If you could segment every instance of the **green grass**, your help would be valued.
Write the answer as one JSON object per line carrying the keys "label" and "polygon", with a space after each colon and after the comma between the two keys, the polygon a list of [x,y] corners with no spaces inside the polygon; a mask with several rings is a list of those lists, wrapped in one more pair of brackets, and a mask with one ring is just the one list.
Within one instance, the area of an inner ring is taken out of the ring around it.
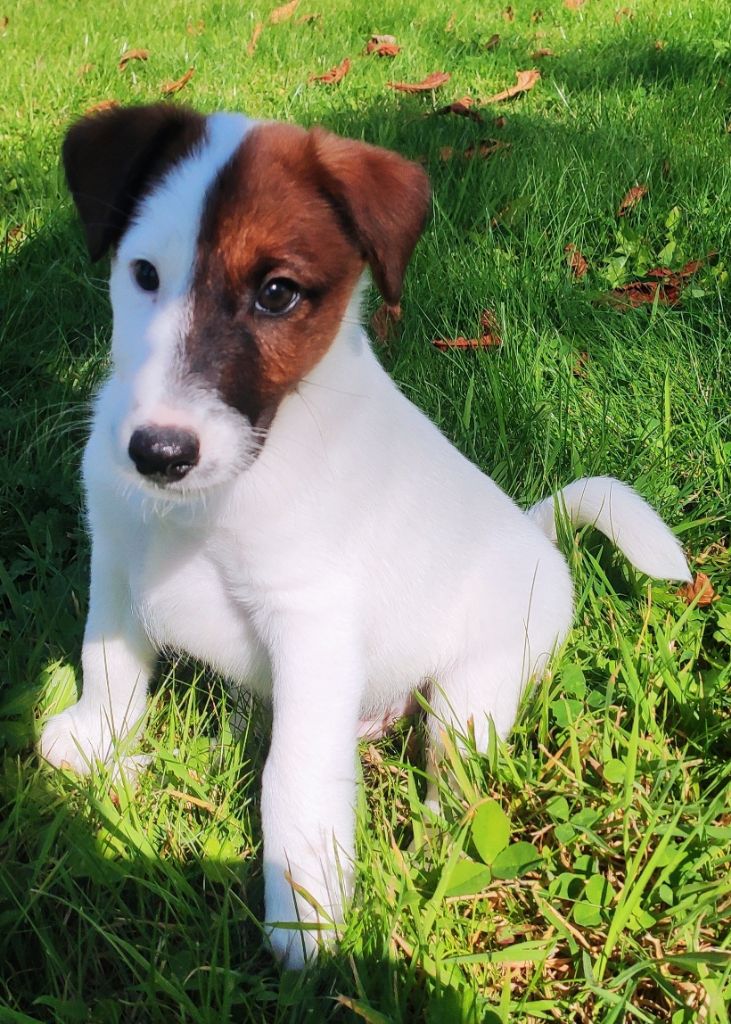
{"label": "green grass", "polygon": [[[496,4],[402,2],[380,15],[365,3],[301,2],[297,14],[320,13],[312,24],[266,24],[253,57],[245,51],[254,26],[270,9],[230,3],[104,4],[13,1],[0,37],[0,172],[1,432],[0,927],[0,1021],[118,1022],[325,1021],[413,1022],[728,1022],[731,993],[731,667],[729,227],[731,218],[729,5],[705,0],[633,4],[636,16],[615,21],[613,3],[590,0],[578,11],[544,0],[541,21],[519,0],[509,22]],[[613,473],[637,485],[676,529],[696,568],[708,574],[720,596],[710,607],[687,607],[670,587],[641,580],[591,533],[565,541],[577,586],[576,625],[552,673],[529,699],[507,747],[452,760],[441,786],[445,819],[426,827],[423,737],[418,726],[363,750],[357,896],[338,950],[302,976],[282,976],[263,947],[258,786],[267,744],[266,711],[255,707],[237,744],[221,682],[182,662],[163,666],[144,743],[154,760],[135,793],[103,776],[80,782],[42,767],[31,749],[40,718],[72,699],[87,595],[88,549],[81,518],[77,471],[91,393],[105,371],[109,321],[103,267],[90,267],[58,167],[59,142],[68,123],[99,99],[146,102],[192,65],[197,73],[178,98],[208,110],[228,108],[326,126],[424,159],[434,182],[434,214],[409,270],[400,335],[381,354],[400,385],[464,451],[525,505],[581,473]],[[663,260],[675,267],[713,252],[676,308],[648,307],[623,313],[594,300]],[[500,107],[505,126],[434,115],[434,108],[466,94],[486,97],[513,83],[539,46],[557,53],[539,62],[543,78],[528,96]],[[431,338],[474,334],[485,306],[499,317],[504,345],[486,352],[437,352]],[[384,87],[387,79],[417,81],[435,69],[453,73],[438,96],[403,96]],[[489,160],[439,159],[443,145],[460,149],[484,137],[510,143]],[[394,33],[404,50],[392,61],[359,55],[371,32]],[[308,85],[307,78],[348,55],[354,67],[338,87]],[[591,266],[580,281],[568,273],[564,247],[578,244]],[[649,193],[625,219],[615,215],[623,194],[639,182]],[[119,72],[116,61],[128,47],[147,47],[151,58]],[[503,37],[497,50],[483,49],[494,31]]]}

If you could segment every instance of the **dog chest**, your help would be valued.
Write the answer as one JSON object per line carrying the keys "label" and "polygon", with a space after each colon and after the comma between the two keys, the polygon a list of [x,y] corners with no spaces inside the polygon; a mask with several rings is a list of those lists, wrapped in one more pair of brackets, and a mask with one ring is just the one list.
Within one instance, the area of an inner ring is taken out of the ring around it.
{"label": "dog chest", "polygon": [[133,607],[157,649],[185,653],[206,664],[231,681],[267,697],[270,689],[269,659],[265,650],[258,639],[245,609],[229,595],[224,574],[197,537],[166,529],[152,529],[143,556],[129,574]]}

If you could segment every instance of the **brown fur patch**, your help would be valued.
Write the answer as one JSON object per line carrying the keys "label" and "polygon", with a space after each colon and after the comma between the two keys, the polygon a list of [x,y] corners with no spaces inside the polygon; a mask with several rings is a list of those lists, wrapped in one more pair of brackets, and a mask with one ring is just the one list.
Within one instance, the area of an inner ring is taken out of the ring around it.
{"label": "brown fur patch", "polygon": [[[193,318],[186,344],[189,369],[215,386],[225,401],[256,423],[268,421],[283,397],[305,378],[331,345],[367,258],[379,284],[386,280],[389,296],[400,291],[404,268],[423,224],[429,186],[421,187],[422,203],[410,213],[400,210],[393,188],[398,180],[409,185],[416,175],[420,187],[425,179],[420,169],[394,154],[316,130],[309,132],[292,125],[266,124],[255,128],[220,175],[210,194],[201,227],[193,289]],[[295,281],[302,297],[295,308],[279,317],[257,311],[254,303],[263,285],[276,277]],[[373,240],[391,208],[397,227]]]}
{"label": "brown fur patch", "polygon": [[68,130],[63,147],[63,162],[68,184],[84,226],[91,259],[96,261],[111,247],[118,243],[141,197],[178,161],[185,157],[204,138],[206,118],[186,108],[160,103],[152,105],[126,108],[116,107],[97,112],[78,121]]}

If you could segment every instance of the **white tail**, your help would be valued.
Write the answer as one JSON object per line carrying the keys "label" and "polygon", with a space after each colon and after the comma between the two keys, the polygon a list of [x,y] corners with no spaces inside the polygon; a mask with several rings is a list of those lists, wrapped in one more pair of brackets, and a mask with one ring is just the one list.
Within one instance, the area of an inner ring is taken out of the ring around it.
{"label": "white tail", "polygon": [[611,477],[592,477],[577,480],[564,488],[556,495],[543,500],[528,510],[528,514],[553,542],[557,540],[555,508],[564,509],[573,527],[591,525],[607,536],[638,570],[654,578],[690,581],[692,577],[680,544],[654,510],[629,486]]}

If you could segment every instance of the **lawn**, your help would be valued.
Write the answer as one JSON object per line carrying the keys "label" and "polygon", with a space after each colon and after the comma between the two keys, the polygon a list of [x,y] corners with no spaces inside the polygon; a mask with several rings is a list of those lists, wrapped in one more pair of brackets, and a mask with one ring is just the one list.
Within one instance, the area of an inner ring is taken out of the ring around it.
{"label": "lawn", "polygon": [[[0,12],[0,175],[1,532],[0,591],[0,1022],[417,1022],[728,1022],[731,997],[731,404],[730,260],[731,188],[731,9],[713,0],[633,0],[496,4],[403,2],[374,13],[372,3],[307,0],[272,20],[270,6],[196,0],[163,4],[11,1]],[[267,742],[266,709],[233,709],[218,678],[180,660],[162,664],[143,747],[153,758],[137,789],[99,774],[84,782],[41,765],[32,750],[43,717],[71,701],[77,681],[89,565],[77,475],[92,392],[105,373],[110,325],[104,266],[90,266],[58,164],[65,126],[100,101],[150,102],[192,68],[173,101],[325,126],[420,158],[433,178],[433,214],[408,273],[402,320],[377,350],[400,386],[464,451],[524,505],[582,474],[612,473],[636,485],[670,523],[712,588],[691,603],[675,587],[640,578],[591,531],[562,540],[576,579],[576,624],[549,677],[527,698],[510,742],[483,755],[448,752],[440,819],[427,814],[423,732],[416,722],[379,744],[362,745],[357,894],[339,948],[303,975],[282,975],[264,947],[258,788]],[[478,118],[437,111],[464,96],[483,101],[516,83],[516,72],[537,67],[542,76],[522,97],[468,107]],[[487,308],[501,343],[474,350],[434,347],[434,339],[475,338]],[[441,70],[452,76],[442,87],[410,95],[387,87]],[[391,33],[402,49],[393,57],[363,53],[372,33]],[[309,81],[349,57],[351,69],[336,85]],[[150,53],[119,68],[121,54],[141,47]],[[636,202],[619,216],[622,199],[635,187]]]}

